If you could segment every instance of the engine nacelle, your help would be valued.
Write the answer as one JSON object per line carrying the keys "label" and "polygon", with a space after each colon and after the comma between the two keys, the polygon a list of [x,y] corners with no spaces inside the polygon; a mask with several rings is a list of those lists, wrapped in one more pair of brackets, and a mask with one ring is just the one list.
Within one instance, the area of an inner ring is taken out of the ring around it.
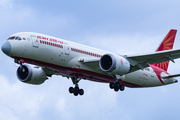
{"label": "engine nacelle", "polygon": [[128,60],[127,60],[123,57],[118,55],[112,54],[106,54],[102,56],[99,63],[100,68],[105,72],[117,75],[123,75],[129,72],[130,68],[130,64]]}
{"label": "engine nacelle", "polygon": [[37,85],[42,84],[47,78],[46,74],[43,69],[39,67],[39,68],[28,66],[30,65],[24,65],[20,66],[17,70],[17,76],[20,81],[26,83]]}

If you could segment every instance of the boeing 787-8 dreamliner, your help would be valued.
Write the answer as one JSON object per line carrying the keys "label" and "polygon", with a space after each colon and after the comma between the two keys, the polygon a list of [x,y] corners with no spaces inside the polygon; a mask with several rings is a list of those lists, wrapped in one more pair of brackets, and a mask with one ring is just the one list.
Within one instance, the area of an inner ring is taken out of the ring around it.
{"label": "boeing 787-8 dreamliner", "polygon": [[[127,87],[135,88],[142,87],[149,87],[160,86],[178,82],[174,77],[180,76],[180,74],[171,75],[167,72],[169,61],[175,62],[173,60],[180,57],[180,49],[172,50],[177,30],[171,29],[160,45],[156,51],[151,53],[138,55],[129,55],[117,54],[83,45],[72,42],[65,40],[42,34],[30,32],[23,32],[14,34],[9,37],[6,42],[2,45],[1,49],[5,54],[14,59],[14,62],[19,64],[17,71],[17,76],[20,81],[26,83],[37,85],[42,84],[46,80],[53,75],[61,75],[65,77],[70,78],[75,86],[69,88],[69,92],[74,94],[75,96],[84,94],[84,90],[79,88],[79,81],[83,79],[92,81],[105,83],[109,83],[109,87],[115,91],[123,91]],[[28,65],[30,64],[35,65],[35,66]]]}

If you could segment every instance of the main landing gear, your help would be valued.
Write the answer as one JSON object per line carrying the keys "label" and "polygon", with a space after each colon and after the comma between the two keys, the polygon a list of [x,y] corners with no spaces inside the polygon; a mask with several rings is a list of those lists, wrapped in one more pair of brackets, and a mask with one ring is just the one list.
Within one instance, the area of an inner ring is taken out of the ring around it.
{"label": "main landing gear", "polygon": [[117,92],[118,90],[123,91],[124,91],[125,88],[124,85],[123,85],[118,82],[114,82],[116,83],[111,82],[109,85],[110,88],[113,89],[115,89],[113,90]]}
{"label": "main landing gear", "polygon": [[109,86],[111,89],[115,89],[113,90],[117,92],[118,90],[123,91],[124,91],[125,87],[124,85],[120,84],[118,79],[114,76],[114,77],[116,81],[115,83],[111,82],[110,84],[109,82]]}
{"label": "main landing gear", "polygon": [[79,95],[83,95],[84,94],[84,90],[83,89],[79,89],[79,87],[78,82],[81,80],[75,77],[71,77],[73,84],[75,84],[75,87],[74,88],[72,87],[69,88],[69,93],[73,94],[72,93],[75,95],[73,96],[77,96],[79,93]]}

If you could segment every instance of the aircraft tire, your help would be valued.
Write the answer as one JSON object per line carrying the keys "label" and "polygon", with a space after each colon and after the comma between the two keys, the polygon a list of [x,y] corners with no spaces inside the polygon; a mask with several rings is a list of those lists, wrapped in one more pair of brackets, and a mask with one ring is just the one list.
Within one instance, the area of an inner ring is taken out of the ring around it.
{"label": "aircraft tire", "polygon": [[115,87],[114,90],[115,91],[117,92],[119,89],[120,88]]}
{"label": "aircraft tire", "polygon": [[118,92],[117,91],[120,89],[120,83],[118,82],[117,81],[114,85],[114,91]]}
{"label": "aircraft tire", "polygon": [[125,87],[124,85],[120,85],[120,91],[124,91]]}
{"label": "aircraft tire", "polygon": [[110,82],[109,85],[110,88],[113,89],[114,89],[115,84],[112,82]]}
{"label": "aircraft tire", "polygon": [[69,87],[69,93],[73,94],[72,93],[74,92],[74,88],[73,87]]}
{"label": "aircraft tire", "polygon": [[120,88],[120,83],[118,82],[117,81],[114,85],[114,87],[119,88]]}
{"label": "aircraft tire", "polygon": [[77,96],[79,92],[79,87],[75,87],[74,90],[74,95]]}
{"label": "aircraft tire", "polygon": [[83,89],[79,89],[79,95],[83,95],[84,94],[84,90]]}

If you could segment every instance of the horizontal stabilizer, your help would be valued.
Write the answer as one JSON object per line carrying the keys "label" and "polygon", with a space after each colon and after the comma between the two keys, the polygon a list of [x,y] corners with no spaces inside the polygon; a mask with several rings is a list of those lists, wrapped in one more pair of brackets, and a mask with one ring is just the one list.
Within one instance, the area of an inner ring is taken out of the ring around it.
{"label": "horizontal stabilizer", "polygon": [[176,74],[174,75],[162,76],[163,79],[166,79],[175,77],[179,77],[180,75],[180,74]]}

